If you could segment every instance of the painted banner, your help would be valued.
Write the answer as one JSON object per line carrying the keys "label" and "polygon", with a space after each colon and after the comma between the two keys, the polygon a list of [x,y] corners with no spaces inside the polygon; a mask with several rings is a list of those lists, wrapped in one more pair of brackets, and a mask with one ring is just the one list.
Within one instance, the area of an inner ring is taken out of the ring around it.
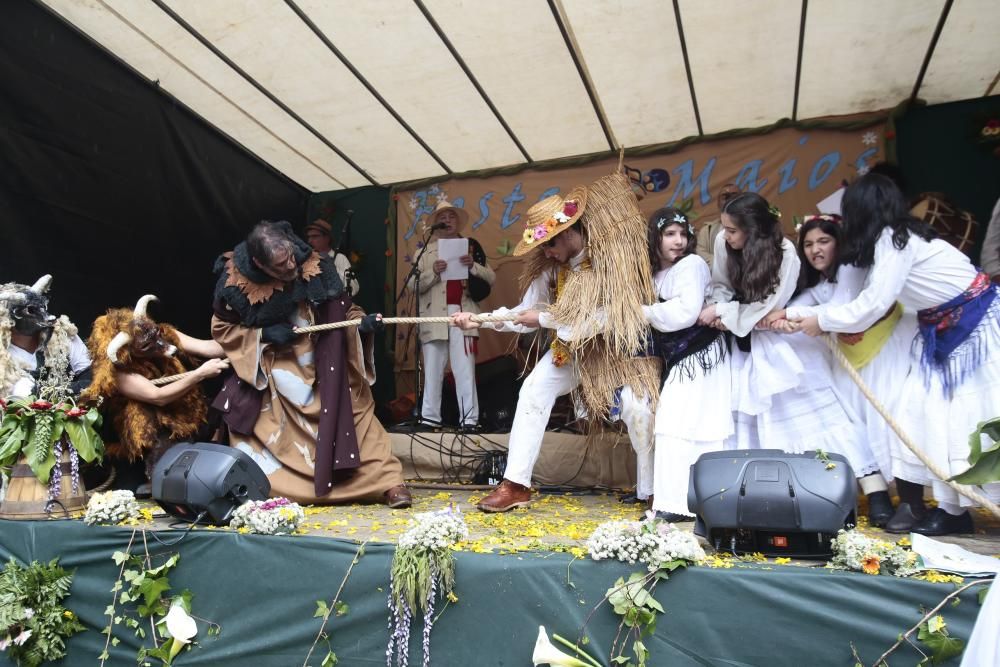
{"label": "painted banner", "polygon": [[[715,198],[725,184],[733,183],[744,190],[758,192],[779,208],[786,234],[794,235],[793,217],[817,213],[816,204],[884,157],[884,121],[862,129],[846,131],[824,129],[806,130],[783,128],[766,134],[701,142],[675,152],[625,159],[629,175],[646,191],[639,205],[645,215],[664,205],[677,205],[691,199],[694,226],[719,217]],[[440,199],[445,198],[469,212],[469,223],[460,232],[479,241],[498,277],[491,293],[480,305],[484,311],[520,303],[519,276],[523,260],[509,255],[523,234],[525,211],[538,200],[578,185],[586,185],[614,171],[618,159],[609,159],[567,169],[526,171],[514,175],[444,181],[422,189],[397,193],[397,292],[408,273],[424,235],[423,223]],[[412,371],[416,340],[413,333],[400,326],[396,342],[396,371]],[[480,362],[505,353],[510,347],[510,335],[487,331],[481,337],[478,358]],[[398,314],[411,314],[412,299],[404,299]]]}

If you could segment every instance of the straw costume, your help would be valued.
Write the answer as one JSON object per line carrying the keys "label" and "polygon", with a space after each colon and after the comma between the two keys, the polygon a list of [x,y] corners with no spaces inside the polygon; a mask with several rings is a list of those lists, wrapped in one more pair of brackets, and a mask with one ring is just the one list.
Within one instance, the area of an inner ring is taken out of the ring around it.
{"label": "straw costume", "polygon": [[[577,389],[592,422],[610,416],[620,387],[620,418],[626,424],[639,461],[638,496],[645,497],[652,493],[652,407],[659,385],[659,359],[635,356],[645,351],[647,327],[641,305],[653,301],[651,273],[645,258],[644,222],[633,192],[624,176],[616,174],[597,181],[591,188],[575,187],[563,196],[553,195],[533,205],[526,215],[526,227],[514,255],[529,255],[522,281],[527,287],[521,303],[512,309],[500,308],[493,315],[539,310],[538,325],[554,332],[549,347],[522,385],[509,441],[507,466],[501,486],[479,504],[481,511],[505,511],[531,502],[531,475],[555,399]],[[549,258],[544,246],[576,226],[583,246],[561,264]],[[493,324],[497,330],[524,333],[534,329],[507,322]]]}

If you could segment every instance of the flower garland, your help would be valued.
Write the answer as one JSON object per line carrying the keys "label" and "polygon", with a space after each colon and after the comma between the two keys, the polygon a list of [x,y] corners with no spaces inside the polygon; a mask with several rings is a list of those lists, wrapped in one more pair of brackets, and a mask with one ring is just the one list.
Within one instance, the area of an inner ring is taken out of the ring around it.
{"label": "flower garland", "polygon": [[95,494],[90,498],[85,511],[84,522],[89,525],[98,524],[113,525],[136,519],[140,516],[140,509],[132,491],[126,490],[113,490]]}
{"label": "flower garland", "polygon": [[394,654],[398,667],[408,666],[410,627],[418,606],[424,612],[423,619],[424,625],[422,642],[424,667],[430,664],[430,635],[434,619],[435,600],[442,598],[455,599],[453,594],[455,564],[452,546],[468,537],[468,529],[461,513],[450,507],[443,510],[417,514],[410,522],[410,526],[400,538],[393,558],[388,599],[390,636],[386,652],[387,667],[391,667]]}
{"label": "flower garland", "polygon": [[830,568],[858,571],[871,575],[889,574],[899,577],[911,576],[920,570],[920,560],[917,554],[896,544],[872,538],[852,529],[850,530],[841,530],[831,544],[834,555],[830,562]]}
{"label": "flower garland", "polygon": [[235,510],[229,527],[235,528],[244,533],[249,533],[273,535],[282,534],[292,534],[306,518],[301,506],[283,497],[277,497],[264,501],[248,501]]}

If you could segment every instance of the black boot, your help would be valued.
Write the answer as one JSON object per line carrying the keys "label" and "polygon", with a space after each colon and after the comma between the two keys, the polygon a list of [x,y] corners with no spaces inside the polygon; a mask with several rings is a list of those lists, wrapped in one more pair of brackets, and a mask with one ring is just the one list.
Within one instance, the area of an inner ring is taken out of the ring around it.
{"label": "black boot", "polygon": [[923,499],[923,485],[896,478],[895,482],[899,493],[900,503],[892,517],[885,525],[886,532],[895,533],[907,533],[927,514]]}
{"label": "black boot", "polygon": [[966,511],[959,515],[953,515],[940,508],[934,508],[927,513],[925,517],[912,528],[912,532],[928,536],[939,536],[951,534],[968,534],[974,532],[973,520],[970,512]]}
{"label": "black boot", "polygon": [[891,499],[887,491],[878,491],[867,495],[869,526],[883,528],[894,515],[894,509],[891,502]]}
{"label": "black boot", "polygon": [[695,521],[695,517],[670,512],[660,511],[656,511],[655,515],[657,519],[671,523],[679,523]]}

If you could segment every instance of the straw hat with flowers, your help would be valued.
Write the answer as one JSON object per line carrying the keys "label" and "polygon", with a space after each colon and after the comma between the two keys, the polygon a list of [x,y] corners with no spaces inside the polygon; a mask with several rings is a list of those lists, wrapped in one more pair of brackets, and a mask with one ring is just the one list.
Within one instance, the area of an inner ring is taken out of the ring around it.
{"label": "straw hat with flowers", "polygon": [[534,249],[539,248],[578,221],[585,211],[588,191],[584,186],[576,186],[564,196],[558,194],[550,196],[536,203],[527,211],[525,229],[521,239],[513,252],[513,256],[521,256]]}

